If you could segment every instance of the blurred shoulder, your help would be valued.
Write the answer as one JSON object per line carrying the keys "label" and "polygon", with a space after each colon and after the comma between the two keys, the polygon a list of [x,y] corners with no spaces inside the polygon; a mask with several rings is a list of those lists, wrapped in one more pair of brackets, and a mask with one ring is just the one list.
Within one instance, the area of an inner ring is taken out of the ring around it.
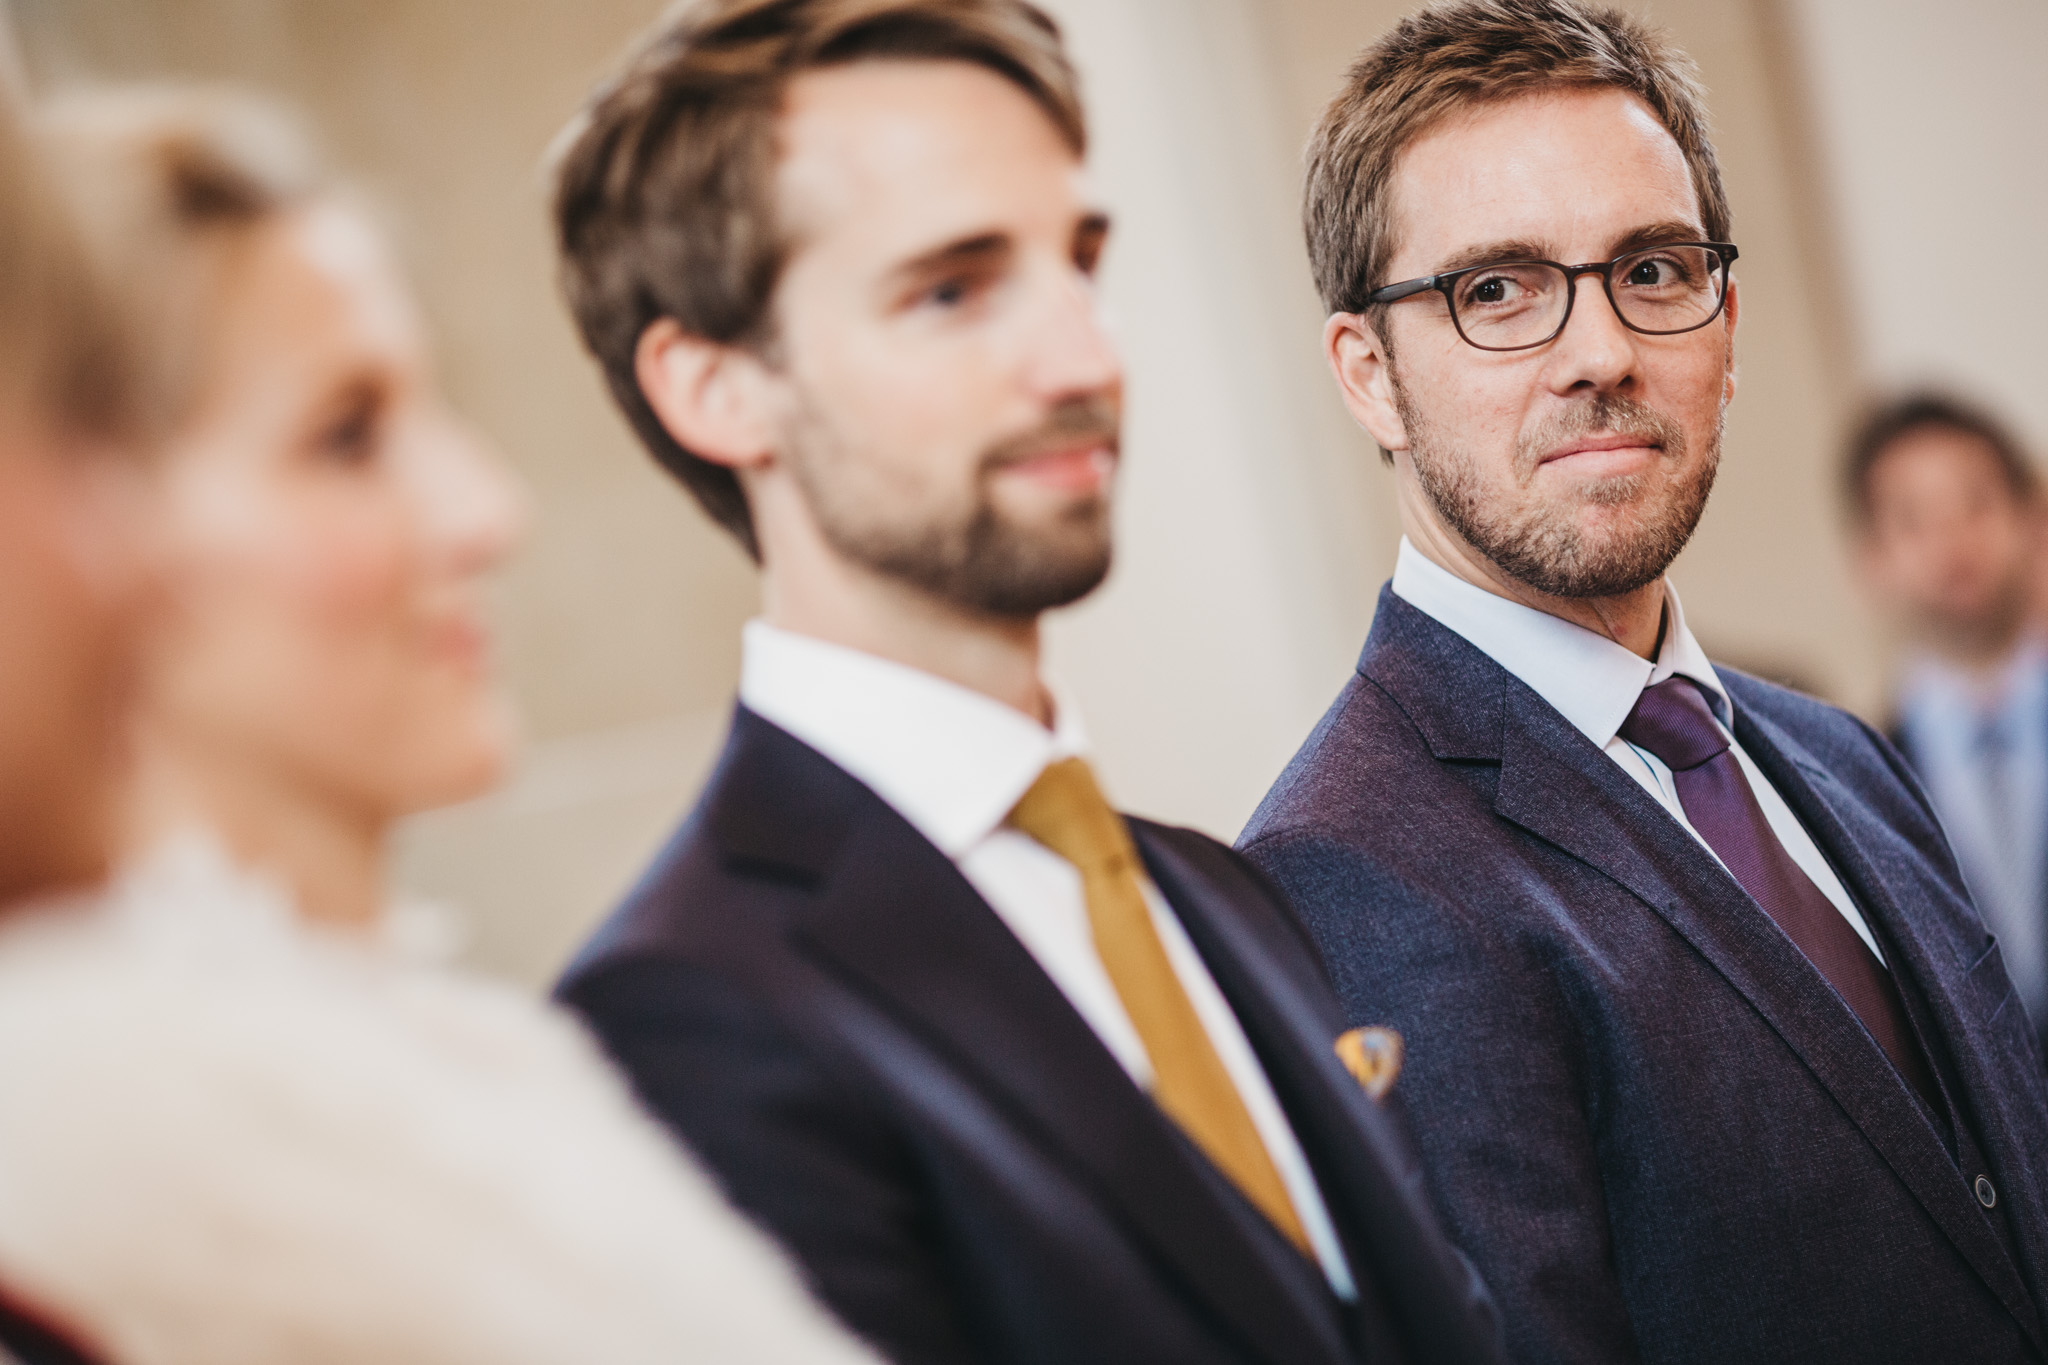
{"label": "blurred shoulder", "polygon": [[661,1358],[693,1340],[724,1340],[736,1348],[779,1323],[848,1360],[775,1253],[644,1115],[580,1028],[562,1012],[509,986],[446,969],[414,966],[301,927],[274,891],[223,866],[130,881],[103,898],[35,911],[0,928],[0,1178],[0,1265],[33,1296],[89,1327],[117,1359],[311,1358],[526,1362]]}

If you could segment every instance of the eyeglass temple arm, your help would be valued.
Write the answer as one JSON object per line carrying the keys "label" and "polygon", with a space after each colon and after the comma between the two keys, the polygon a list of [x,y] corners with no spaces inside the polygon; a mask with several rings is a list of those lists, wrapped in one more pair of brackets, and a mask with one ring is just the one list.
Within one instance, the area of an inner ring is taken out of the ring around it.
{"label": "eyeglass temple arm", "polygon": [[1365,301],[1370,305],[1385,304],[1433,289],[1437,286],[1439,276],[1431,275],[1383,287],[1371,293]]}

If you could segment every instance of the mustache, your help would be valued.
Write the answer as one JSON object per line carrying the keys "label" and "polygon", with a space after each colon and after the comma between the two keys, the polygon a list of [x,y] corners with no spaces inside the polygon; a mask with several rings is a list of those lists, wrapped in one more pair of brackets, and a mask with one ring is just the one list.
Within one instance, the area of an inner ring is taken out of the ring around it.
{"label": "mustache", "polygon": [[1072,449],[1082,445],[1104,445],[1114,454],[1120,451],[1121,410],[1118,401],[1100,394],[1063,401],[1042,422],[1023,432],[992,444],[984,453],[980,465],[984,475],[1038,457],[1052,451]]}
{"label": "mustache", "polygon": [[1516,462],[1524,476],[1532,472],[1545,453],[1580,437],[1608,434],[1629,437],[1663,449],[1667,455],[1682,456],[1688,444],[1683,426],[1669,416],[1645,403],[1622,395],[1595,395],[1551,416],[1519,443]]}

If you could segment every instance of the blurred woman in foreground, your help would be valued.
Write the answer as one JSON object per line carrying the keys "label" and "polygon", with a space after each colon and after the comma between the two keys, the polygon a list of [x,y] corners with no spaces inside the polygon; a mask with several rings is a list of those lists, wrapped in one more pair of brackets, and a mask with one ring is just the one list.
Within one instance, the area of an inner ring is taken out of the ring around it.
{"label": "blurred woman in foreground", "polygon": [[[92,885],[105,874],[123,772],[122,732],[139,614],[148,584],[136,485],[140,474],[122,437],[120,352],[76,250],[77,243],[33,156],[0,68],[0,935],[6,934],[28,900]],[[0,1356],[35,1365],[66,1365],[81,1360],[51,1313],[19,1284],[0,1282]],[[0,1075],[0,1107],[20,1104]]]}
{"label": "blurred woman in foreground", "polygon": [[482,621],[482,581],[518,537],[520,498],[495,458],[442,403],[413,305],[368,221],[318,181],[275,117],[221,95],[159,91],[79,97],[50,111],[48,131],[110,275],[158,347],[138,393],[162,438],[162,560],[167,586],[142,667],[130,868],[98,905],[0,929],[0,1276],[54,1311],[114,1365],[267,1362],[847,1362],[868,1359],[813,1307],[779,1257],[642,1116],[581,1036],[537,1001],[421,963],[385,902],[385,847],[394,820],[483,791],[505,767],[509,728]]}
{"label": "blurred woman in foreground", "polygon": [[129,698],[135,631],[147,582],[140,547],[139,471],[126,440],[119,335],[100,306],[63,208],[46,183],[5,80],[0,78],[0,910],[30,895],[89,884],[105,873],[123,767],[122,720]]}

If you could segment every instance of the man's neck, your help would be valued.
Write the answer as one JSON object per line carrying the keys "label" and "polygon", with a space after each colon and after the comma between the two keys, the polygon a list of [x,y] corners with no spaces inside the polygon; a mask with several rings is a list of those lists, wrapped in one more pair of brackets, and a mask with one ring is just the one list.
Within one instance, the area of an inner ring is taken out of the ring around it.
{"label": "man's neck", "polygon": [[1404,532],[1417,551],[1448,572],[1488,592],[1564,620],[1610,639],[1643,659],[1654,660],[1662,642],[1665,596],[1662,576],[1631,592],[1603,597],[1564,597],[1542,592],[1503,571],[1433,514],[1410,506],[1410,499],[1424,497],[1418,490],[1405,490],[1401,512]]}
{"label": "man's neck", "polygon": [[777,573],[772,567],[763,573],[763,616],[770,625],[912,667],[992,698],[1049,727],[1053,722],[1052,705],[1040,679],[1040,629],[1036,618],[1019,621],[969,613],[907,585],[871,573],[842,567],[840,573]]}

